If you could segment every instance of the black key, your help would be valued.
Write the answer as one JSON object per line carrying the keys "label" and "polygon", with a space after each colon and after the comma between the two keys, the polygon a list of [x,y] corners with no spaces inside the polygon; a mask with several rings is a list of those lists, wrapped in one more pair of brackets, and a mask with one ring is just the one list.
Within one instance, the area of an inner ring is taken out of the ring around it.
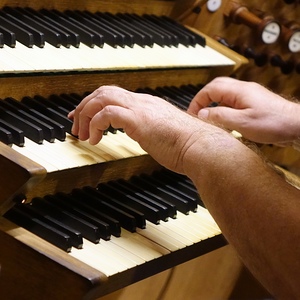
{"label": "black key", "polygon": [[24,131],[24,135],[33,141],[39,144],[42,144],[44,138],[42,129],[39,127],[29,122],[23,118],[20,117],[12,112],[9,111],[2,108],[0,108],[0,118],[10,124],[11,124],[15,127],[20,128]]}
{"label": "black key", "polygon": [[100,235],[98,227],[83,219],[73,214],[67,210],[62,206],[61,206],[56,203],[54,203],[55,199],[53,196],[47,196],[43,198],[34,198],[32,201],[33,205],[44,208],[48,211],[51,216],[56,219],[81,232],[82,236],[90,241],[94,243],[99,243],[100,239]]}
{"label": "black key", "polygon": [[113,32],[102,26],[93,18],[86,16],[85,12],[81,12],[81,11],[76,10],[74,11],[68,11],[68,14],[78,21],[79,22],[92,29],[92,30],[97,32],[103,36],[103,42],[115,48],[118,44],[118,36]]}
{"label": "black key", "polygon": [[137,200],[140,201],[146,205],[148,205],[153,208],[158,209],[160,218],[160,220],[167,221],[169,216],[169,212],[167,206],[141,193],[137,191],[131,186],[126,184],[125,180],[119,180],[112,182],[108,182],[107,184],[123,193],[130,195]]}
{"label": "black key", "polygon": [[12,98],[7,98],[4,100],[12,104],[17,108],[24,110],[36,118],[49,125],[54,129],[55,138],[63,142],[66,138],[66,134],[64,126],[47,117],[36,110],[31,108],[20,102]]}
{"label": "black key", "polygon": [[3,48],[4,46],[4,36],[2,32],[1,33],[1,28],[0,30],[0,48]]}
{"label": "black key", "polygon": [[135,14],[123,14],[124,17],[128,20],[130,19],[132,23],[142,30],[146,33],[152,36],[153,40],[153,42],[161,46],[162,47],[167,46],[165,45],[169,46],[171,41],[168,37],[164,35],[151,24],[141,17]]}
{"label": "black key", "polygon": [[113,28],[107,21],[102,19],[96,15],[91,13],[87,11],[81,12],[81,15],[82,13],[85,19],[89,19],[98,26],[102,27],[103,32],[104,30],[108,36],[105,37],[108,38],[107,43],[112,46],[114,47],[118,46],[123,47],[125,46],[125,37],[117,28]]}
{"label": "black key", "polygon": [[72,246],[76,248],[81,249],[83,245],[83,241],[81,233],[61,222],[52,217],[48,212],[42,209],[38,209],[36,206],[26,204],[19,207],[23,210],[22,211],[27,213],[31,215],[31,217],[38,219],[52,227],[53,227],[62,232],[70,236],[70,241]]}
{"label": "black key", "polygon": [[33,116],[24,111],[20,109],[17,109],[14,105],[10,103],[5,99],[5,100],[1,101],[0,106],[4,109],[6,109],[31,123],[37,126],[42,129],[44,139],[50,142],[54,142],[55,137],[54,132],[54,128],[51,126],[39,120]]}
{"label": "black key", "polygon": [[137,193],[145,196],[153,201],[157,202],[168,208],[168,216],[172,218],[176,218],[177,213],[176,208],[176,206],[168,201],[159,197],[153,193],[152,193],[149,191],[142,189],[137,185],[131,182],[127,181],[123,179],[118,180],[118,182],[120,182],[124,185]]}
{"label": "black key", "polygon": [[183,102],[178,100],[178,95],[177,95],[169,89],[167,88],[169,87],[158,87],[156,90],[160,92],[166,96],[164,97],[168,97],[172,103],[182,109],[185,110],[187,109],[187,104],[185,103],[181,103]]}
{"label": "black key", "polygon": [[4,11],[12,15],[20,20],[37,31],[40,31],[44,36],[44,40],[48,42],[55,47],[60,47],[62,42],[62,38],[60,34],[56,31],[52,30],[50,27],[45,25],[31,16],[28,16],[25,11],[21,8],[4,7]]}
{"label": "black key", "polygon": [[65,116],[67,116],[70,110],[66,108],[58,102],[55,103],[51,101],[47,98],[40,96],[37,95],[33,98],[39,101],[39,103],[43,104],[45,107],[53,109],[59,113]]}
{"label": "black key", "polygon": [[111,236],[111,232],[109,226],[110,225],[105,222],[104,222],[93,215],[87,212],[80,210],[72,201],[72,197],[66,194],[61,193],[57,193],[59,194],[54,195],[52,201],[63,208],[69,211],[73,214],[82,219],[96,226],[97,226],[99,233],[101,238],[105,240],[109,240]]}
{"label": "black key", "polygon": [[158,30],[168,37],[171,41],[171,45],[177,47],[179,43],[179,39],[178,36],[163,26],[162,26],[161,22],[158,22],[159,19],[160,21],[160,17],[157,17],[153,15],[144,14],[142,17],[146,19],[149,23],[147,24],[152,24],[152,26],[155,26],[157,30]]}
{"label": "black key", "polygon": [[7,20],[5,15],[1,14],[1,11],[0,14],[0,20],[1,26],[3,26],[9,30],[15,33],[17,40],[21,43],[30,48],[32,48],[34,44],[34,37],[32,33],[15,24],[9,20]]}
{"label": "black key", "polygon": [[160,213],[158,209],[142,202],[134,197],[134,196],[121,192],[117,187],[113,187],[113,186],[106,183],[102,183],[101,186],[101,191],[108,193],[114,197],[119,199],[127,205],[145,214],[146,219],[150,221],[155,224],[159,224],[161,219]]}
{"label": "black key", "polygon": [[[14,16],[9,13],[4,13],[0,11],[0,14],[4,17],[9,21],[13,23],[16,26],[20,26],[18,27],[22,28],[33,35],[33,44],[41,48],[43,48],[45,43],[45,39],[44,33],[34,28],[26,23],[22,21],[18,18]],[[18,35],[17,38],[18,40]]]}
{"label": "black key", "polygon": [[165,16],[162,16],[163,19],[169,23],[170,23],[170,26],[175,29],[175,28],[180,32],[185,34],[189,36],[190,41],[190,45],[194,46],[194,45],[198,44],[204,47],[206,46],[206,41],[204,37],[199,34],[193,32],[181,24],[170,18]]}
{"label": "black key", "polygon": [[92,205],[96,205],[100,202],[101,205],[105,205],[110,209],[109,213],[120,222],[121,226],[126,229],[132,232],[136,232],[136,227],[145,228],[146,224],[145,218],[144,214],[128,206],[112,196],[105,193],[100,190],[88,187],[84,187],[82,190],[92,196],[90,200]]}
{"label": "black key", "polygon": [[12,48],[14,48],[16,44],[16,33],[11,30],[10,30],[1,24],[0,27],[0,31],[3,35],[3,43]]}
{"label": "black key", "polygon": [[57,28],[64,34],[67,39],[68,46],[69,45],[71,45],[77,48],[79,47],[81,41],[79,33],[72,30],[63,24],[61,23],[59,19],[53,19],[53,18],[50,14],[48,17],[48,10],[43,9],[38,12],[37,12],[41,18],[42,18],[48,23]]}
{"label": "black key", "polygon": [[74,93],[68,94],[63,93],[65,94],[60,94],[60,98],[61,97],[72,103],[75,107],[82,101],[84,97],[83,97],[79,95]]}
{"label": "black key", "polygon": [[93,35],[94,44],[99,47],[102,48],[104,44],[104,35],[96,29],[94,29],[94,26],[90,26],[90,24],[83,23],[82,20],[78,20],[78,18],[76,14],[72,11],[68,10],[64,12],[64,15],[72,22],[81,29],[84,30],[82,29],[86,30],[86,32],[91,34],[92,35]]}
{"label": "black key", "polygon": [[168,184],[172,184],[174,187],[183,192],[187,195],[192,198],[197,199],[198,203],[201,201],[199,195],[197,191],[194,187],[186,183],[185,180],[177,178],[176,176],[172,176],[171,173],[162,171],[156,171],[151,175],[158,180],[162,180],[160,181],[165,182]]}
{"label": "black key", "polygon": [[70,31],[72,31],[78,34],[79,34],[81,42],[92,48],[98,43],[97,38],[93,33],[87,30],[84,26],[80,26],[75,22],[62,13],[56,10],[48,10],[42,9],[41,12],[50,18],[54,19],[55,21],[60,23]]}
{"label": "black key", "polygon": [[173,46],[177,47],[179,43],[178,41],[178,37],[172,33],[168,31],[162,27],[154,21],[152,19],[150,15],[149,15],[146,14],[141,17],[144,19],[148,26],[150,26],[155,30],[160,33],[165,37],[165,41],[167,41],[166,47],[167,46]]}
{"label": "black key", "polygon": [[30,97],[24,97],[21,102],[30,107],[36,110],[59,123],[65,128],[66,132],[70,133],[71,135],[71,130],[73,122],[64,115],[56,111],[52,108],[44,105],[37,100]]}
{"label": "black key", "polygon": [[2,127],[1,126],[0,124],[0,141],[6,144],[7,145],[11,146],[13,144],[13,140],[12,133],[6,129]]}
{"label": "black key", "polygon": [[135,28],[131,26],[132,25],[126,22],[119,17],[106,12],[104,15],[119,28],[123,30],[125,32],[129,34],[133,37],[134,44],[136,44],[142,47],[144,47],[149,44],[150,41],[146,35],[138,30],[138,28]]}
{"label": "black key", "polygon": [[19,208],[15,206],[5,214],[5,217],[20,226],[21,226],[58,247],[67,252],[70,252],[72,246],[70,240],[70,236],[69,236],[53,227],[47,224],[36,218],[32,218],[28,213],[24,212]]}
{"label": "black key", "polygon": [[55,24],[55,22],[50,22],[44,18],[43,19],[43,15],[36,11],[28,7],[24,8],[22,8],[18,7],[17,9],[21,11],[28,16],[33,19],[37,21],[47,28],[48,28],[52,31],[60,35],[60,41],[62,46],[69,48],[72,42],[71,41],[71,35]]}
{"label": "black key", "polygon": [[134,176],[129,180],[135,183],[141,187],[146,189],[150,191],[164,199],[166,199],[172,203],[176,205],[177,210],[178,210],[185,214],[189,214],[190,208],[189,202],[166,190],[160,186],[158,186],[146,180],[145,180],[139,176]]}
{"label": "black key", "polygon": [[142,178],[147,181],[151,182],[151,184],[155,185],[170,193],[175,197],[181,198],[183,200],[188,202],[189,204],[189,210],[192,211],[196,212],[197,210],[197,204],[198,202],[196,198],[192,197],[191,197],[175,187],[174,186],[174,185],[163,182],[162,182],[159,180],[158,180],[152,176],[142,174],[141,177]]}
{"label": "black key", "polygon": [[123,37],[124,45],[126,45],[130,47],[133,47],[134,43],[135,43],[134,36],[129,32],[121,28],[108,16],[103,13],[97,12],[94,15],[97,19],[116,32],[118,32]]}
{"label": "black key", "polygon": [[192,45],[193,37],[194,36],[189,33],[184,31],[180,28],[176,26],[176,22],[173,24],[170,23],[168,18],[164,18],[161,16],[150,15],[149,17],[154,23],[158,24],[168,32],[176,37],[176,40],[181,44],[185,46],[190,46]]}
{"label": "black key", "polygon": [[153,47],[154,41],[153,36],[154,35],[148,32],[147,32],[138,26],[135,26],[138,24],[135,24],[133,18],[131,18],[127,15],[123,14],[117,14],[116,17],[118,17],[120,21],[125,22],[126,25],[129,26],[134,29],[137,33],[137,34],[141,35],[141,37],[143,40],[143,44],[149,46],[149,47]]}
{"label": "black key", "polygon": [[80,200],[82,200],[80,191],[79,194],[77,189],[74,189],[69,200],[77,207],[83,211],[95,216],[96,217],[109,225],[111,233],[118,238],[121,234],[121,229],[119,221],[102,211],[98,210],[96,210],[94,206],[87,203],[87,201],[84,201],[88,195],[84,195],[83,197],[83,201]]}
{"label": "black key", "polygon": [[76,107],[76,105],[75,105],[71,102],[65,98],[58,95],[52,95],[47,99],[52,102],[57,106],[60,106],[64,108],[65,108],[65,110],[69,112],[75,109]]}
{"label": "black key", "polygon": [[24,146],[25,141],[24,138],[24,131],[16,127],[5,121],[0,119],[0,126],[5,129],[11,132],[13,141],[14,144],[21,147]]}

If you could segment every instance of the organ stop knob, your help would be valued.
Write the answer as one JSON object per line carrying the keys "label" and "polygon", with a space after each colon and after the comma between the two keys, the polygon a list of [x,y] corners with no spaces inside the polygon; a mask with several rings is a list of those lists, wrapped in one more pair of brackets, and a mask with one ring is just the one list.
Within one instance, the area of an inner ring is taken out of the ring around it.
{"label": "organ stop knob", "polygon": [[262,18],[259,17],[253,13],[245,6],[235,2],[231,2],[230,5],[229,13],[227,13],[228,17],[236,24],[244,24],[253,29],[257,32],[262,42],[266,44],[271,44],[275,43],[278,39],[280,35],[281,31],[281,27],[279,23],[275,21],[273,17],[269,16]]}

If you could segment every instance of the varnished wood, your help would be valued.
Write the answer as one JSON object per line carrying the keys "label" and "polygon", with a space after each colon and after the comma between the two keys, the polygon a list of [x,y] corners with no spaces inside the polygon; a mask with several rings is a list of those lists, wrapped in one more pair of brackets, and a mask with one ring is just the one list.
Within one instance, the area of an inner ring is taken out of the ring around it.
{"label": "varnished wood", "polygon": [[39,183],[44,178],[46,174],[46,170],[41,166],[11,149],[11,148],[0,142],[0,164],[1,168],[0,177],[0,215],[1,215],[14,205],[14,199],[22,200],[22,195],[25,195],[27,191],[32,190],[35,184]]}
{"label": "varnished wood", "polygon": [[[170,70],[152,70],[142,71],[134,70],[130,72],[126,71],[122,71],[103,73],[99,72],[91,73],[87,73],[63,74],[54,76],[51,74],[43,74],[35,76],[0,77],[0,83],[1,87],[0,94],[0,98],[13,97],[20,99],[25,96],[42,95],[46,97],[52,94],[67,93],[71,91],[77,93],[84,93],[88,91],[92,91],[102,85],[117,85],[132,90],[139,88],[148,87],[154,88],[158,86],[177,84],[194,84],[205,83],[212,79],[216,73],[222,75],[230,74],[233,70],[234,66],[219,66],[216,71],[211,68],[172,69]],[[228,51],[224,46],[223,47],[224,50]]]}
{"label": "varnished wood", "polygon": [[42,182],[36,185],[34,189],[29,190],[26,194],[26,202],[30,202],[33,197],[38,196],[43,196],[49,194],[53,194],[59,191],[69,193],[76,187],[80,188],[84,186],[89,186],[96,187],[99,183],[122,178],[124,179],[128,179],[132,176],[144,173],[149,174],[155,170],[162,167],[157,163],[148,155],[143,155],[130,158],[126,158],[88,166],[49,173]]}
{"label": "varnished wood", "polygon": [[15,6],[24,7],[28,6],[34,9],[48,8],[49,9],[56,9],[62,11],[69,9],[87,10],[91,12],[101,11],[112,12],[110,13],[122,12],[142,14],[146,13],[160,15],[170,15],[174,5],[174,1],[170,1],[148,0],[147,1],[133,0],[129,1],[123,0],[114,1],[110,0],[89,0],[83,1],[61,0],[52,0],[48,1],[30,0],[20,1],[0,0],[0,7],[9,6]]}

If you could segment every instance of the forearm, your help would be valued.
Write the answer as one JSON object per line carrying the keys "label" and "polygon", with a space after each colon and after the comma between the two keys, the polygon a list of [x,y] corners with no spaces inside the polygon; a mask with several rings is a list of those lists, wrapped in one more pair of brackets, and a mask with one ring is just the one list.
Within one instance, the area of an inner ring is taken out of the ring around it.
{"label": "forearm", "polygon": [[196,185],[206,206],[219,225],[224,235],[237,250],[244,262],[259,280],[278,298],[288,299],[299,295],[298,280],[300,276],[299,260],[300,230],[300,192],[286,183],[284,179],[271,169],[258,155],[238,141],[225,136],[214,137],[202,140],[198,148],[195,146],[186,157],[191,157],[191,161],[185,161],[186,172]]}

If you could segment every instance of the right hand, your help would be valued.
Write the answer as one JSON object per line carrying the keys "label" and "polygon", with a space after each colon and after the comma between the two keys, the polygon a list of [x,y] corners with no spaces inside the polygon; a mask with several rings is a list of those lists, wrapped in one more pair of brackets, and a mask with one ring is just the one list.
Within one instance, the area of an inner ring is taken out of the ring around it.
{"label": "right hand", "polygon": [[[201,118],[223,126],[227,129],[232,130],[236,130],[246,138],[255,142],[262,143],[287,144],[300,137],[300,105],[287,100],[256,83],[252,82],[247,82],[225,77],[215,78],[202,89],[198,93],[194,98],[191,103],[188,110],[189,112],[197,115]],[[207,107],[213,102],[217,102],[219,106],[213,107]]]}

